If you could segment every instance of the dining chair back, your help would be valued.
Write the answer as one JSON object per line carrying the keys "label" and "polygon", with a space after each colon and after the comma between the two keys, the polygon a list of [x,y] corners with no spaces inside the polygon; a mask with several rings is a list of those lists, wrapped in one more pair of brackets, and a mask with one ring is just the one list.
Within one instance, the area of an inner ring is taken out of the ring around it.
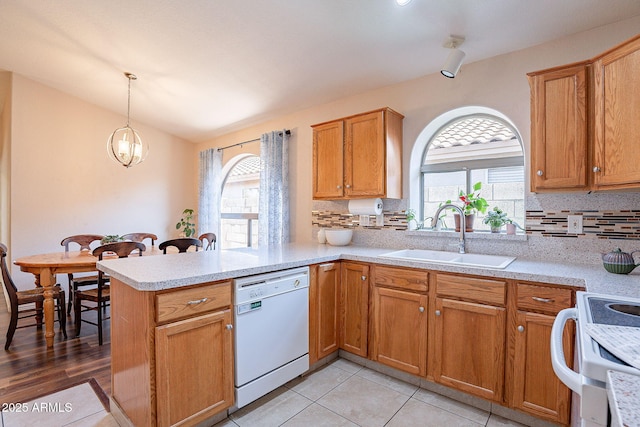
{"label": "dining chair back", "polygon": [[150,233],[130,233],[121,236],[123,240],[128,240],[136,242],[141,242],[143,243],[145,239],[149,239],[151,240],[151,244],[152,248],[155,244],[155,242],[158,238],[157,235]]}
{"label": "dining chair back", "polygon": [[173,239],[162,242],[158,247],[165,255],[167,247],[177,247],[180,253],[188,252],[187,251],[191,246],[195,246],[197,252],[202,245],[202,243],[199,239],[193,238],[176,238],[178,239]]}
{"label": "dining chair back", "polygon": [[[97,285],[98,277],[97,273],[88,275],[75,275],[72,273],[68,273],[69,291],[69,295],[67,309],[67,314],[71,313],[74,298],[74,294],[79,287],[93,286]],[[61,245],[65,247],[65,252],[69,252],[71,244],[79,245],[81,251],[90,251],[92,243],[101,241],[104,237],[103,235],[93,234],[81,234],[79,235],[73,235],[66,238],[61,241]]]}
{"label": "dining chair back", "polygon": [[[10,301],[11,318],[6,336],[5,350],[8,350],[13,338],[16,329],[32,326],[38,326],[37,320],[30,324],[25,324],[18,327],[18,321],[22,319],[34,317],[42,319],[42,304],[44,301],[44,288],[38,287],[22,291],[18,291],[9,272],[6,261],[8,249],[4,244],[0,243],[0,267],[2,274],[2,279]],[[56,309],[58,316],[58,321],[64,337],[67,338],[66,327],[66,317],[64,313],[65,299],[64,292],[59,285],[53,286],[53,297],[56,301]],[[31,303],[35,304],[35,308],[25,309],[20,309],[20,306]]]}
{"label": "dining chair back", "polygon": [[[201,241],[205,251],[208,250],[215,250],[216,240],[216,235],[213,233],[203,233],[197,238]],[[206,242],[206,247],[205,245]]]}
{"label": "dining chair back", "polygon": [[[109,304],[110,298],[110,288],[108,282],[107,275],[101,271],[98,271],[98,280],[96,288],[76,291],[74,301],[75,315],[76,337],[80,335],[82,322],[88,323],[98,327],[98,341],[99,345],[103,345],[103,321],[108,320],[110,317],[104,317],[106,308]],[[120,242],[110,243],[100,246],[93,250],[92,254],[102,260],[105,253],[114,253],[120,258],[126,258],[134,251],[138,250],[138,256],[142,256],[142,252],[146,250],[144,243],[129,241]],[[95,322],[82,317],[82,312],[95,311],[97,314],[97,321]],[[88,302],[92,304],[86,304],[82,302]]]}

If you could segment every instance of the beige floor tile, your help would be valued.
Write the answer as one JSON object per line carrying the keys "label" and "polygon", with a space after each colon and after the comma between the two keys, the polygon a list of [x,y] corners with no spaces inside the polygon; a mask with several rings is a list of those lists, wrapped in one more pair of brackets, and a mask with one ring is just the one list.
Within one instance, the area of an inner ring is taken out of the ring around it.
{"label": "beige floor tile", "polygon": [[115,418],[105,411],[100,412],[74,422],[68,425],[68,427],[119,427],[119,426],[115,419]]}
{"label": "beige floor tile", "polygon": [[228,418],[214,425],[214,427],[237,427],[238,425]]}
{"label": "beige floor tile", "polygon": [[412,396],[416,399],[429,404],[446,410],[473,421],[479,424],[485,425],[489,417],[490,413],[477,408],[476,408],[421,388]]}
{"label": "beige floor tile", "polygon": [[336,362],[331,363],[331,366],[342,369],[350,373],[354,374],[358,372],[359,370],[363,369],[363,366],[350,361],[345,359],[340,358],[335,361]]}
{"label": "beige floor tile", "polygon": [[411,426],[430,427],[455,426],[458,427],[480,427],[485,425],[480,424],[442,409],[412,398],[396,413],[386,427],[407,427]]}
{"label": "beige floor tile", "polygon": [[315,403],[306,408],[301,412],[285,423],[284,422],[283,427],[353,427],[357,427],[357,425],[346,419]]}
{"label": "beige floor tile", "polygon": [[307,376],[294,379],[285,385],[287,387],[314,401],[318,399],[352,376],[353,374],[332,365],[329,365]]}
{"label": "beige floor tile", "polygon": [[502,417],[492,413],[486,426],[489,427],[501,427],[505,426],[516,427],[524,427],[524,424],[521,424],[515,421],[510,420]]}
{"label": "beige floor tile", "polygon": [[372,370],[368,368],[364,368],[357,372],[356,375],[384,386],[408,396],[412,396],[416,392],[419,387],[397,379],[376,371]]}
{"label": "beige floor tile", "polygon": [[312,403],[312,401],[297,393],[284,387],[280,387],[267,395],[231,414],[230,418],[233,422],[242,427],[270,427],[279,426],[300,412]]}
{"label": "beige floor tile", "polygon": [[353,376],[318,400],[319,404],[361,426],[383,426],[409,398],[409,397],[391,389],[358,376]]}
{"label": "beige floor tile", "polygon": [[84,383],[80,385],[22,404],[23,412],[2,412],[2,418],[5,426],[16,427],[26,426],[31,427],[50,427],[55,425],[63,426],[104,411],[104,407],[89,384]]}

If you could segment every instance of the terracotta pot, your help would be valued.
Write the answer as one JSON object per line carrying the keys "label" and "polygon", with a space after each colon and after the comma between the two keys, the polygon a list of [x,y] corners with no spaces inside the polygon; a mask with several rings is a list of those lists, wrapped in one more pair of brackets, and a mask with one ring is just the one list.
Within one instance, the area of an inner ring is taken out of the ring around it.
{"label": "terracotta pot", "polygon": [[[473,226],[475,218],[475,214],[471,214],[469,215],[465,215],[465,232],[473,232]],[[455,231],[458,232],[460,231],[460,215],[458,214],[454,214]]]}

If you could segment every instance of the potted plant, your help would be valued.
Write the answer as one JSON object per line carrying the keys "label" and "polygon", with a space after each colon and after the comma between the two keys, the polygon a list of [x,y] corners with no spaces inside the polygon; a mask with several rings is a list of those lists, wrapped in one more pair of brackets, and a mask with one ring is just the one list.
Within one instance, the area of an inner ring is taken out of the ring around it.
{"label": "potted plant", "polygon": [[124,240],[121,236],[117,235],[105,235],[101,240],[101,245],[107,244],[108,243],[112,243],[119,242]]}
{"label": "potted plant", "polygon": [[196,231],[193,216],[194,218],[194,210],[188,208],[183,210],[182,215],[179,222],[176,223],[176,230],[181,230],[179,235],[186,237],[190,237],[195,236]]}
{"label": "potted plant", "polygon": [[[462,209],[465,216],[465,232],[473,232],[473,223],[475,219],[475,214],[479,212],[481,213],[485,213],[488,206],[487,202],[480,194],[482,183],[479,181],[474,184],[470,193],[465,193],[461,190],[459,193],[459,199],[463,204]],[[456,231],[460,231],[460,221],[459,214],[454,213],[454,216]],[[449,199],[446,203],[452,203]]]}
{"label": "potted plant", "polygon": [[483,220],[483,223],[489,225],[492,233],[500,233],[503,225],[512,223],[512,221],[508,218],[506,213],[496,206],[490,211],[486,215]]}

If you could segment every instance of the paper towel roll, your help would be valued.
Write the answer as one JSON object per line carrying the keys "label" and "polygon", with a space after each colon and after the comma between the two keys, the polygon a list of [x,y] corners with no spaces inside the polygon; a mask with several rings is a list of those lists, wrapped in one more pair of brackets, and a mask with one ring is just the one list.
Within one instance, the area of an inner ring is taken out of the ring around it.
{"label": "paper towel roll", "polygon": [[374,199],[364,199],[350,200],[348,206],[350,213],[356,215],[382,215],[383,205],[382,201],[379,197]]}

